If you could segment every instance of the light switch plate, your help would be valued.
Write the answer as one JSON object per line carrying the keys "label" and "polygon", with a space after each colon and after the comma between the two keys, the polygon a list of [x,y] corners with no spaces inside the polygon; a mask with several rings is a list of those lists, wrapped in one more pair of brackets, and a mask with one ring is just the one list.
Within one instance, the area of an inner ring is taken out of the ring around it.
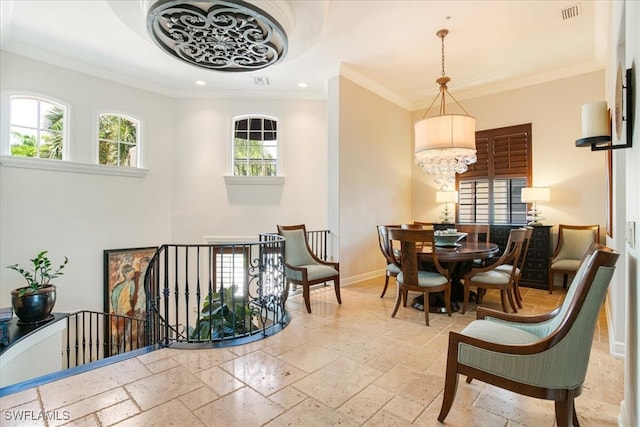
{"label": "light switch plate", "polygon": [[636,244],[636,225],[635,221],[628,221],[627,224],[626,236],[626,240],[630,248],[634,249]]}

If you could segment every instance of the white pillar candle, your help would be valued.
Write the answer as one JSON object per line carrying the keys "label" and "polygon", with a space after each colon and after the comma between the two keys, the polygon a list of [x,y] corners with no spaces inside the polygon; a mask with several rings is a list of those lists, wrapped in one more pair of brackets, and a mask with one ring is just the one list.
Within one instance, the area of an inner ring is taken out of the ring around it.
{"label": "white pillar candle", "polygon": [[582,137],[584,138],[610,135],[610,121],[608,109],[606,101],[597,101],[582,105]]}

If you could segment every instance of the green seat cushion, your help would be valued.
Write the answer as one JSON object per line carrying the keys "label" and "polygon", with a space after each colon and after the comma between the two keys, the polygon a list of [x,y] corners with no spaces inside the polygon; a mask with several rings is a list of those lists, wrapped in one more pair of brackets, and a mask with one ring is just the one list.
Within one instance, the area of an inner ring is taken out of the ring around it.
{"label": "green seat cushion", "polygon": [[573,260],[563,259],[551,263],[551,267],[552,269],[572,271],[577,271],[580,265],[580,261],[578,260]]}
{"label": "green seat cushion", "polygon": [[[432,287],[444,285],[448,282],[447,278],[435,272],[419,271],[418,274],[418,286],[425,287]],[[404,277],[402,271],[397,277],[397,282],[403,284],[404,284]]]}
{"label": "green seat cushion", "polygon": [[393,275],[397,275],[401,273],[401,271],[399,267],[394,264],[388,264],[386,270],[388,274]]}
{"label": "green seat cushion", "polygon": [[461,333],[465,335],[481,339],[485,341],[508,345],[517,344],[529,344],[540,340],[540,337],[532,333],[500,323],[484,320],[475,320],[470,323]]}
{"label": "green seat cushion", "polygon": [[483,283],[495,285],[508,285],[510,281],[510,277],[501,272],[494,270],[479,273],[473,276],[470,280],[470,284],[473,285],[473,282]]}
{"label": "green seat cushion", "polygon": [[[307,271],[307,279],[310,281],[326,278],[329,280],[339,274],[337,270],[327,265],[312,264],[298,266],[301,268],[305,268]],[[296,271],[286,268],[285,270],[286,276],[293,280],[297,280],[298,281],[302,280],[302,272]]]}

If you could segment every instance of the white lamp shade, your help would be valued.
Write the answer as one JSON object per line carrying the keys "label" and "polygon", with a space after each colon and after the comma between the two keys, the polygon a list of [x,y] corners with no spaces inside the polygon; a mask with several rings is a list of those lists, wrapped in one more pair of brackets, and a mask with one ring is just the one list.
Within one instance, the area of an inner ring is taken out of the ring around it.
{"label": "white lamp shade", "polygon": [[523,202],[527,202],[550,201],[550,189],[543,187],[527,187],[522,189],[521,195],[521,199]]}
{"label": "white lamp shade", "polygon": [[458,203],[458,192],[456,191],[437,191],[436,194],[436,203]]}
{"label": "white lamp shade", "polygon": [[453,115],[449,114],[436,116],[424,119],[415,124],[415,154],[427,150],[460,148],[465,149],[471,149],[475,151],[475,128],[476,120],[474,117],[466,115]]}

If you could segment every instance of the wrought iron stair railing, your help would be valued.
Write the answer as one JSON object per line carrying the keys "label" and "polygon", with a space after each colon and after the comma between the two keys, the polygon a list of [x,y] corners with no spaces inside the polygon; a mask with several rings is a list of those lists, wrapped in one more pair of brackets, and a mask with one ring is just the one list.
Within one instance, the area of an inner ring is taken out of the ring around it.
{"label": "wrought iron stair railing", "polygon": [[[80,366],[154,345],[179,347],[226,346],[257,340],[276,333],[287,325],[290,319],[285,309],[285,302],[289,291],[284,274],[284,257],[285,239],[276,234],[262,233],[255,242],[196,245],[164,245],[159,248],[148,267],[144,282],[147,301],[147,310],[144,319],[87,310],[82,310],[66,316],[66,330],[63,337],[62,369]],[[329,230],[308,231],[309,244],[316,255],[326,260],[329,253],[328,242]]]}

